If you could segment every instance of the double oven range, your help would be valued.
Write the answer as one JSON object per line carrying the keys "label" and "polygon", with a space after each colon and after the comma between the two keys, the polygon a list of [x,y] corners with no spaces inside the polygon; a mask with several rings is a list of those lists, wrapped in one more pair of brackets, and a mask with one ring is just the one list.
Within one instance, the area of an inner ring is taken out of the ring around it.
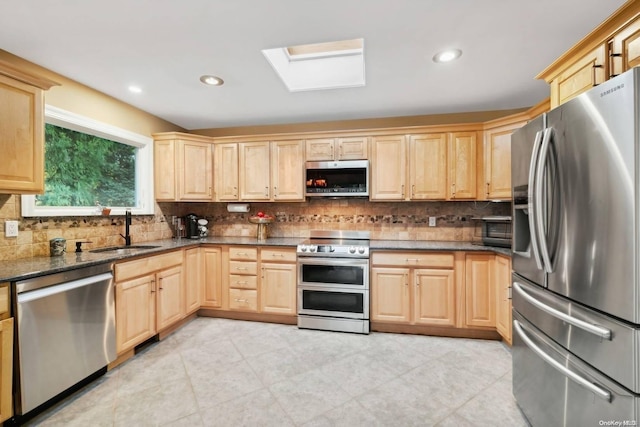
{"label": "double oven range", "polygon": [[354,231],[312,231],[308,240],[297,246],[298,281],[297,285],[298,299],[298,327],[303,328],[369,334],[369,233]]}

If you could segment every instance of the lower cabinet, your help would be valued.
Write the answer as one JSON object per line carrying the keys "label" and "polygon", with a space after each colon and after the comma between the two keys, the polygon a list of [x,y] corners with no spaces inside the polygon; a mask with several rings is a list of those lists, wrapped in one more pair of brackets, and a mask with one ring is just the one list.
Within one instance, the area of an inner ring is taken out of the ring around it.
{"label": "lower cabinet", "polygon": [[202,273],[203,280],[202,287],[202,299],[201,306],[207,308],[220,308],[223,306],[222,293],[222,249],[219,247],[202,247],[201,250],[203,268]]}
{"label": "lower cabinet", "polygon": [[296,255],[294,248],[237,246],[232,246],[227,249],[228,255],[226,280],[227,280],[228,310],[273,314],[296,315],[296,290],[297,278]]}
{"label": "lower cabinet", "polygon": [[181,319],[185,317],[183,270],[182,272],[183,254],[181,250],[115,264],[116,298],[116,337],[117,353],[122,353],[141,343]]}
{"label": "lower cabinet", "polygon": [[492,266],[495,258],[495,254],[483,254],[467,253],[465,257],[465,325],[471,327],[495,327],[495,286],[492,280]]}
{"label": "lower cabinet", "polygon": [[0,423],[13,416],[13,400],[12,396],[13,374],[13,364],[14,318],[8,318],[0,322]]}
{"label": "lower cabinet", "polygon": [[195,312],[200,308],[202,297],[201,297],[204,284],[204,274],[203,255],[204,249],[199,247],[185,250],[184,263],[184,297],[185,313],[188,314]]}
{"label": "lower cabinet", "polygon": [[511,257],[496,255],[494,265],[494,282],[496,289],[496,328],[499,334],[503,337],[505,341],[511,344],[512,340],[512,311],[511,288]]}
{"label": "lower cabinet", "polygon": [[372,256],[371,281],[371,320],[399,323],[439,326],[456,326],[456,286],[454,278],[454,254],[435,253],[375,252]]}

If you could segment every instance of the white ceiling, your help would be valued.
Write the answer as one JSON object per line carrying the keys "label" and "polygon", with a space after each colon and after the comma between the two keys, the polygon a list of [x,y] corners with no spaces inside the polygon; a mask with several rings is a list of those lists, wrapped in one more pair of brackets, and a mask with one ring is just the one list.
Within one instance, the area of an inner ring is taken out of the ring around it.
{"label": "white ceiling", "polygon": [[[534,105],[548,96],[548,86],[533,77],[625,3],[621,0],[236,0],[120,0],[98,1],[74,0],[1,0],[0,5],[0,48],[47,68],[188,129],[401,116],[517,108]],[[289,93],[262,54],[261,49],[364,37],[365,41],[366,87]],[[436,64],[431,59],[439,50],[452,47],[463,50],[462,58],[452,64]],[[206,87],[198,80],[202,74],[214,74],[226,80],[223,87]],[[134,95],[126,89],[132,84],[140,85],[144,93]]]}

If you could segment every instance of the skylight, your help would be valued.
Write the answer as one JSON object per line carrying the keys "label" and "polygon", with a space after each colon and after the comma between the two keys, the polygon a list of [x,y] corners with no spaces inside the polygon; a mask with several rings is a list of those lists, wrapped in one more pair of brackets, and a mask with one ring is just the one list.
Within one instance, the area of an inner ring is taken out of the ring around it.
{"label": "skylight", "polygon": [[364,39],[355,39],[261,50],[266,58],[287,87],[290,92],[365,86],[364,61]]}

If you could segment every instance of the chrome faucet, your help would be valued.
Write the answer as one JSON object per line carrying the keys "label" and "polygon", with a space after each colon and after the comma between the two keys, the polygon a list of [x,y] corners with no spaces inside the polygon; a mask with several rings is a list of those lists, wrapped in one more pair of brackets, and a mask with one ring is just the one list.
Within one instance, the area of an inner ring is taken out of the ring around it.
{"label": "chrome faucet", "polygon": [[125,213],[125,235],[120,234],[125,240],[125,246],[131,246],[130,225],[131,227],[131,210],[127,209]]}

